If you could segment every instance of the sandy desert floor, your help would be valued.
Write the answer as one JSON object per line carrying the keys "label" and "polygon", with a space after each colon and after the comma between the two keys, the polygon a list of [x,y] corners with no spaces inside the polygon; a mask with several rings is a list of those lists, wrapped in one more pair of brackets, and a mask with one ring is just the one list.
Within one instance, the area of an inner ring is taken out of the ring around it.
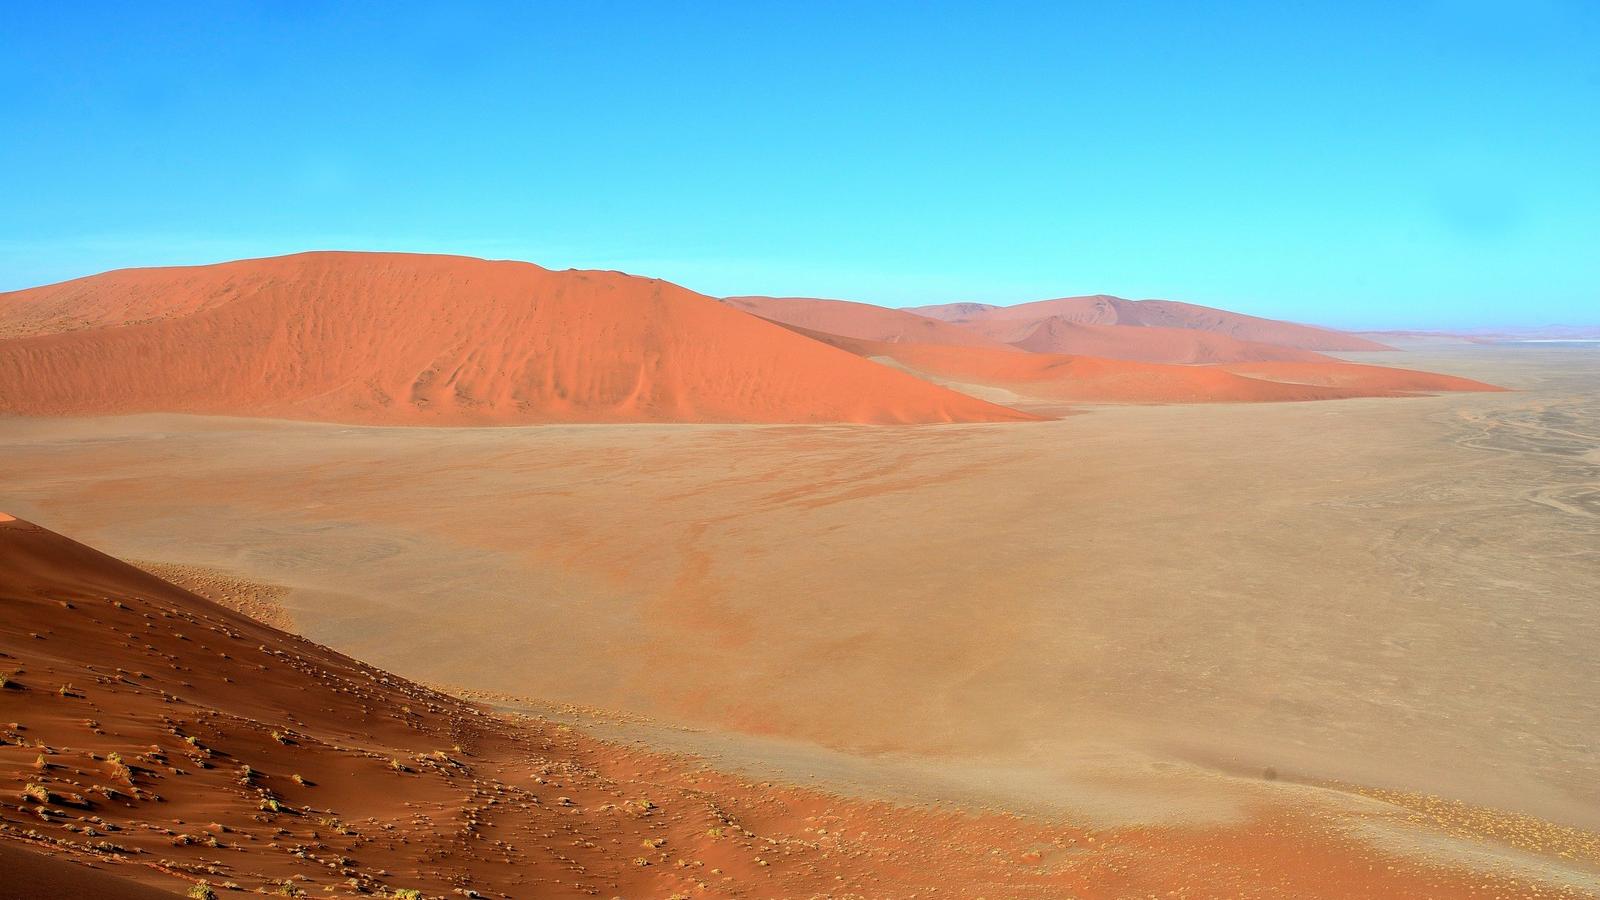
{"label": "sandy desert floor", "polygon": [[701,753],[726,766],[845,790],[1106,822],[1227,820],[1258,790],[1383,797],[1441,817],[1441,797],[1579,828],[1563,879],[1600,880],[1600,783],[1600,507],[1600,352],[1564,347],[1434,347],[1360,359],[1467,376],[1518,389],[1513,393],[1287,404],[1097,407],[1044,424],[901,427],[597,426],[470,429],[372,428],[179,416],[0,421],[0,507],[119,556],[163,564],[219,591],[270,598],[304,635],[393,672],[527,707],[535,696],[603,733]]}

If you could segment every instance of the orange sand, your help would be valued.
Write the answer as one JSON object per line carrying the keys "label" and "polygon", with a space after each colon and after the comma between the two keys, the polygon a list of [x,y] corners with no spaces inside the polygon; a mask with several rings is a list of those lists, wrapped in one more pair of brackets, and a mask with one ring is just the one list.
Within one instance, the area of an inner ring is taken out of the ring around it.
{"label": "orange sand", "polygon": [[322,252],[198,267],[120,271],[0,296],[0,361],[0,412],[48,415],[168,411],[385,424],[497,424],[551,422],[819,422],[902,423],[1026,420],[1031,416],[967,397],[837,351],[670,283],[612,272],[550,271],[528,263],[407,254]]}
{"label": "orange sand", "polygon": [[[1104,828],[868,802],[730,776],[688,759],[609,744],[545,719],[496,715],[245,618],[30,523],[0,524],[0,653],[7,679],[0,698],[0,858],[6,869],[0,897],[30,897],[60,887],[81,896],[149,896],[140,884],[177,891],[202,880],[216,888],[309,894],[419,890],[426,896],[905,897],[935,892],[996,898],[1254,895],[1489,897],[1526,895],[1534,885],[1504,875],[1466,872],[1377,850],[1326,817],[1264,801],[1239,823],[1207,826]],[[1575,889],[1545,884],[1542,896],[1577,896]]]}
{"label": "orange sand", "polygon": [[[1027,421],[1038,417],[949,389],[914,375],[1006,389],[1023,400],[1141,402],[1304,400],[1490,388],[1464,379],[1338,364],[1309,349],[1382,349],[1382,345],[1336,332],[1167,301],[1128,301],[1103,296],[1068,298],[1004,307],[962,303],[924,309],[928,316],[852,302],[798,298],[738,297],[719,302],[665,282],[612,272],[550,271],[528,263],[407,254],[320,252],[207,266],[126,270],[0,295],[0,414],[79,415],[166,412],[276,417],[369,424],[478,425],[569,422],[898,423]],[[1229,364],[1223,368],[1175,368],[1175,364]]]}

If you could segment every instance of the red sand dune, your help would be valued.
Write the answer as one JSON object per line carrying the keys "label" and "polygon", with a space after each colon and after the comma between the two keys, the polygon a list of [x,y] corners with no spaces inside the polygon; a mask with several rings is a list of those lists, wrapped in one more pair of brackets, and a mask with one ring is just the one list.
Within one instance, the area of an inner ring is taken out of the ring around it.
{"label": "red sand dune", "polygon": [[[1360,366],[1339,362],[1263,363],[1235,366],[1171,365],[1058,354],[1005,352],[985,349],[863,341],[814,333],[814,337],[869,358],[892,359],[912,372],[949,382],[1006,389],[1022,398],[1095,402],[1237,402],[1292,401],[1407,395],[1427,391],[1490,391],[1502,389],[1461,378],[1375,366]],[[1254,374],[1256,369],[1279,377]]]}
{"label": "red sand dune", "polygon": [[[174,889],[200,880],[275,893],[286,883],[319,896],[323,888],[385,896],[398,889],[419,889],[428,897],[456,896],[469,889],[529,896],[670,896],[709,878],[724,890],[775,881],[756,859],[781,854],[731,824],[747,812],[735,796],[719,804],[662,783],[633,781],[639,767],[662,774],[650,761],[542,721],[502,718],[244,617],[26,521],[0,523],[0,761],[0,839],[23,867],[0,879],[0,896],[43,896],[51,884],[78,881],[51,861],[93,864],[112,874]],[[703,865],[680,869],[675,859],[692,853]],[[19,856],[23,844],[48,856]]]}
{"label": "red sand dune", "polygon": [[1096,896],[1506,897],[1519,886],[1507,876],[1457,871],[1383,853],[1336,832],[1319,811],[1258,804],[1245,821],[1213,825],[1099,828],[870,802],[727,775],[691,759],[612,745],[543,718],[494,714],[239,615],[36,525],[14,519],[0,524],[0,850],[0,898],[153,896],[206,882],[222,897],[234,890],[303,896],[399,896],[402,889],[428,897],[725,897]]}
{"label": "red sand dune", "polygon": [[1030,322],[1040,322],[1053,317],[1075,324],[1192,329],[1222,334],[1242,341],[1311,350],[1336,351],[1393,349],[1380,343],[1328,329],[1261,318],[1180,302],[1160,300],[1131,301],[1104,294],[1047,300],[1002,307],[963,303],[911,308],[907,311],[963,325],[991,337],[990,328],[1006,329]]}
{"label": "red sand dune", "polygon": [[119,878],[115,874],[45,853],[25,849],[20,846],[0,842],[0,897],[33,900],[154,900],[174,900],[173,892]]}
{"label": "red sand dune", "polygon": [[382,424],[503,424],[553,422],[826,422],[905,423],[1021,420],[1029,417],[855,358],[671,283],[612,272],[547,270],[529,263],[411,254],[322,252],[194,267],[118,271],[0,296],[0,368],[0,412],[35,415],[106,414],[157,411],[262,416]]}
{"label": "red sand dune", "polygon": [[1004,343],[987,338],[968,329],[906,311],[851,301],[807,298],[779,298],[755,296],[725,297],[724,302],[764,319],[813,331],[872,341],[925,343],[1009,349]]}
{"label": "red sand dune", "polygon": [[973,325],[974,329],[995,337],[1005,334],[1023,335],[1007,344],[1031,352],[1081,355],[1136,361],[1175,364],[1201,364],[1269,360],[1307,362],[1326,361],[1330,358],[1309,350],[1240,340],[1227,334],[1193,329],[1161,327],[1135,327],[1074,323],[1052,315],[1041,321],[1010,322],[1004,320],[986,324],[993,327]]}

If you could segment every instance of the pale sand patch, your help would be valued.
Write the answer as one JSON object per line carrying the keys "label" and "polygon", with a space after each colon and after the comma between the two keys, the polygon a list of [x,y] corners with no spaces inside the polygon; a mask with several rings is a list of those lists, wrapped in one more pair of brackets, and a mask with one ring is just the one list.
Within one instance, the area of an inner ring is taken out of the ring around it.
{"label": "pale sand patch", "polygon": [[266,584],[243,578],[223,570],[196,565],[130,560],[131,564],[164,580],[227,608],[267,625],[287,631],[294,631],[294,619],[282,602],[290,590],[280,585]]}

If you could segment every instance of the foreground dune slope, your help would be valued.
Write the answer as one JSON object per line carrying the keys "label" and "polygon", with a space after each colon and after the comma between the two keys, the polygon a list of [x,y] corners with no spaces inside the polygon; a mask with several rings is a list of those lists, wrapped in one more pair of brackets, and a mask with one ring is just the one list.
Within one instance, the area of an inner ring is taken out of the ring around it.
{"label": "foreground dune slope", "polygon": [[0,897],[26,897],[30,900],[45,898],[70,898],[74,900],[171,900],[174,892],[155,886],[140,883],[54,855],[32,851],[23,845],[0,842],[0,872],[6,877],[0,884]]}
{"label": "foreground dune slope", "polygon": [[904,423],[1022,420],[1027,415],[966,397],[850,356],[670,283],[612,272],[552,271],[527,263],[409,254],[324,252],[196,267],[121,271],[0,296],[0,366],[0,412],[35,415],[96,414],[160,411],[262,416],[380,424],[501,424],[547,422],[825,422]]}
{"label": "foreground dune slope", "polygon": [[[616,747],[542,718],[496,714],[389,674],[249,619],[28,522],[0,517],[0,863],[0,897],[150,896],[146,886],[177,892],[196,884],[297,895],[461,896],[898,897],[953,890],[961,896],[1385,896],[1481,897],[1522,895],[1529,883],[1379,852],[1331,825],[1325,813],[1262,800],[1247,821],[1215,826],[1095,828],[859,801],[722,774],[693,760]],[[1554,885],[1544,896],[1573,893]]]}
{"label": "foreground dune slope", "polygon": [[870,342],[810,332],[813,337],[871,359],[888,360],[916,374],[965,389],[996,388],[1013,394],[1016,400],[1155,403],[1302,401],[1362,397],[1395,397],[1431,391],[1495,391],[1503,389],[1460,377],[1332,361],[1295,363],[1282,362],[1227,365],[1173,365],[1050,353],[1015,353],[976,348]]}
{"label": "foreground dune slope", "polygon": [[1318,351],[1389,350],[1386,345],[1345,333],[1317,327],[1256,317],[1182,302],[1159,300],[1127,300],[1105,294],[1053,299],[1002,307],[979,304],[954,304],[910,308],[911,312],[956,323],[982,334],[1015,334],[1018,327],[1054,318],[1073,324],[1191,329],[1219,333],[1241,341]]}

